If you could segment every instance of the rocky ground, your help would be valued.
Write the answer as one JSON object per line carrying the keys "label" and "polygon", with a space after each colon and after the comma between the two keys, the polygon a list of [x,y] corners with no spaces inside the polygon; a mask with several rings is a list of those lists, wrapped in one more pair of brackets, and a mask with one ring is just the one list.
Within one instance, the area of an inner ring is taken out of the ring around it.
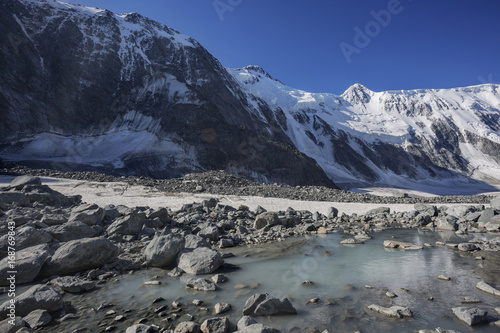
{"label": "rocky ground", "polygon": [[[78,316],[78,311],[65,301],[65,293],[84,293],[102,285],[112,278],[148,267],[169,268],[171,276],[188,275],[194,277],[187,282],[186,287],[197,290],[212,290],[225,279],[223,275],[215,275],[210,280],[205,278],[207,274],[214,274],[221,269],[231,269],[218,249],[241,245],[278,241],[302,235],[338,232],[352,236],[344,240],[345,244],[359,244],[370,238],[372,234],[390,228],[418,228],[428,230],[449,230],[459,234],[488,232],[495,233],[500,232],[500,198],[477,197],[478,202],[491,203],[488,207],[471,199],[475,203],[445,207],[425,203],[427,199],[405,198],[388,198],[388,200],[417,200],[413,211],[393,213],[388,207],[381,207],[360,215],[339,214],[333,206],[327,214],[291,209],[272,212],[259,207],[253,210],[245,206],[233,207],[221,204],[215,199],[185,205],[180,209],[115,206],[100,207],[94,204],[82,203],[80,196],[66,196],[42,184],[38,177],[21,176],[0,192],[0,282],[7,293],[11,285],[11,262],[15,262],[15,286],[30,284],[34,285],[15,299],[15,318],[11,318],[10,301],[0,304],[0,332],[29,332],[35,330],[58,332],[62,322]],[[256,294],[248,299],[242,318],[238,323],[232,323],[224,316],[213,317],[202,322],[177,320],[184,311],[181,305],[150,308],[149,318],[171,318],[167,321],[137,320],[138,324],[125,328],[119,318],[103,322],[97,331],[152,332],[226,332],[230,331],[253,332],[278,332],[253,321],[253,316],[293,314],[295,309],[287,299],[277,299],[265,294]],[[131,182],[155,182],[151,185],[173,191],[206,191],[227,190],[233,185],[235,193],[244,192],[246,187],[281,195],[304,189],[273,185],[260,185],[216,172],[165,181],[137,178],[125,179]],[[473,253],[478,256],[500,251],[500,237],[494,237],[487,241],[457,244],[436,244],[453,248],[464,253]],[[490,320],[479,307],[453,308],[453,314],[470,326]],[[344,195],[358,198],[373,197],[320,188],[304,188],[306,198],[321,198],[323,190],[336,195],[337,201]],[[397,307],[385,308],[373,304],[368,309],[390,316],[403,318],[411,315],[411,310]],[[390,240],[384,246],[406,250],[415,250],[415,245]],[[500,291],[483,282],[478,288],[494,295],[500,295]],[[217,315],[225,312],[230,305],[221,303],[213,309]],[[80,328],[74,332],[95,331],[95,327]],[[449,197],[456,202],[466,202],[470,199],[461,199]],[[12,259],[12,247],[17,255]],[[52,173],[43,176],[59,176]],[[74,176],[84,177],[79,173]]]}
{"label": "rocky ground", "polygon": [[31,169],[26,167],[9,164],[0,169],[0,174],[9,175],[32,175],[42,177],[49,177],[100,182],[125,182],[131,185],[140,185],[153,187],[164,192],[177,193],[205,193],[225,195],[255,196],[290,199],[296,200],[365,203],[398,204],[409,204],[422,203],[437,204],[454,203],[469,204],[473,203],[484,204],[489,203],[491,196],[484,195],[470,196],[444,196],[423,198],[411,196],[403,193],[392,196],[379,196],[368,194],[362,194],[320,186],[291,186],[275,184],[260,184],[249,180],[236,177],[221,171],[210,171],[202,173],[190,174],[182,178],[166,179],[157,179],[131,176],[127,177],[117,177],[96,172],[67,172],[45,169]]}

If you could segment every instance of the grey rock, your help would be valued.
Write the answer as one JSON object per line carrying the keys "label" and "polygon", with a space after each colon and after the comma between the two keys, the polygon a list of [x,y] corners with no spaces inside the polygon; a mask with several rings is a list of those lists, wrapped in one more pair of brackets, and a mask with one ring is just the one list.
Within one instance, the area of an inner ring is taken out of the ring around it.
{"label": "grey rock", "polygon": [[476,211],[475,207],[471,206],[463,205],[454,205],[447,208],[446,212],[447,214],[455,217],[460,218],[465,217],[468,213]]}
{"label": "grey rock", "polygon": [[226,317],[215,317],[213,318],[209,318],[204,321],[201,326],[201,332],[206,333],[224,333],[228,332],[230,326],[229,319]]}
{"label": "grey rock", "polygon": [[482,291],[495,296],[500,296],[500,290],[499,290],[495,288],[483,281],[481,281],[476,284],[476,288]]}
{"label": "grey rock", "polygon": [[338,209],[337,209],[333,207],[329,207],[327,213],[327,217],[330,219],[336,218],[338,215]]}
{"label": "grey rock", "polygon": [[411,243],[395,241],[391,240],[385,240],[382,245],[386,248],[396,248],[401,250],[410,251],[415,250],[419,250],[423,249],[423,246],[421,246],[415,245]]}
{"label": "grey rock", "polygon": [[253,318],[249,316],[243,316],[237,323],[237,329],[240,330],[241,330],[246,327],[255,324],[257,324],[257,321]]}
{"label": "grey rock", "polygon": [[23,189],[25,185],[42,185],[41,181],[39,177],[29,176],[30,175],[26,175],[22,176],[18,176],[13,180],[12,181],[8,187],[8,189],[14,189],[19,191]]}
{"label": "grey rock", "polygon": [[47,310],[38,309],[31,312],[26,316],[23,319],[29,326],[30,327],[34,329],[48,325],[51,321],[53,317],[49,314]]}
{"label": "grey rock", "polygon": [[253,225],[254,229],[261,229],[267,226],[273,226],[279,224],[279,219],[277,214],[273,212],[266,212],[259,214],[256,218]]}
{"label": "grey rock", "polygon": [[222,274],[217,274],[211,277],[211,281],[217,284],[223,283],[227,281],[227,277]]}
{"label": "grey rock", "polygon": [[185,249],[180,252],[177,261],[178,267],[184,271],[189,274],[195,275],[202,274],[208,274],[213,272],[219,268],[224,262],[224,261],[221,255],[218,251],[202,247],[191,250]]}
{"label": "grey rock", "polygon": [[62,214],[44,214],[44,215],[41,220],[41,222],[49,226],[60,225],[68,221],[68,217],[66,215]]}
{"label": "grey rock", "polygon": [[84,280],[80,278],[72,276],[66,276],[64,277],[59,277],[52,280],[51,283],[56,286],[67,292],[74,293],[78,293],[88,291],[94,289],[96,285],[93,281]]}
{"label": "grey rock", "polygon": [[443,329],[438,327],[438,328],[435,329],[419,330],[418,333],[460,333],[460,332],[453,330],[449,330]]}
{"label": "grey rock", "polygon": [[103,265],[112,261],[119,255],[119,248],[110,241],[106,239],[98,238],[87,238],[85,239],[75,240],[67,242],[57,249],[52,258],[48,260],[42,269],[41,274],[48,276],[69,274],[85,270],[102,267]]}
{"label": "grey rock", "polygon": [[10,318],[0,321],[0,332],[5,333],[16,333],[24,328],[29,325],[23,320],[23,318],[19,316],[14,317],[14,325],[12,325],[11,320],[11,318]]}
{"label": "grey rock", "polygon": [[235,245],[235,241],[231,238],[222,238],[219,242],[218,246],[220,247],[218,248],[223,248],[234,247]]}
{"label": "grey rock", "polygon": [[214,311],[216,315],[226,312],[231,310],[231,304],[227,303],[216,303],[214,307]]}
{"label": "grey rock", "polygon": [[[16,315],[21,316],[26,316],[31,312],[38,309],[46,310],[50,312],[58,310],[62,308],[62,295],[53,288],[43,285],[35,285],[15,298],[14,299],[16,306]],[[10,301],[5,301],[0,307],[0,319],[6,318],[9,311],[8,306],[10,305]]]}
{"label": "grey rock", "polygon": [[296,310],[287,298],[280,299],[273,297],[268,294],[255,294],[246,301],[243,311],[243,315],[258,316],[268,316],[277,315],[296,314],[297,312]]}
{"label": "grey rock", "polygon": [[426,204],[418,203],[414,205],[414,208],[417,212],[422,213],[431,217],[433,217],[437,215],[437,210],[436,206]]}
{"label": "grey rock", "polygon": [[191,289],[193,289],[199,291],[214,291],[218,288],[217,287],[212,281],[206,279],[200,278],[196,279],[192,278],[186,281],[186,288]]}
{"label": "grey rock", "polygon": [[373,215],[386,214],[390,214],[390,210],[391,211],[389,207],[379,207],[368,211],[365,215]]}
{"label": "grey rock", "polygon": [[458,228],[457,222],[457,218],[452,216],[447,216],[438,218],[436,222],[436,227],[440,230],[452,231],[456,231]]}
{"label": "grey rock", "polygon": [[209,242],[205,239],[199,236],[199,235],[190,234],[185,236],[185,248],[188,249],[194,249],[200,247],[212,248]]}
{"label": "grey rock", "polygon": [[462,243],[457,246],[458,250],[462,252],[468,252],[475,251],[480,249],[477,245],[470,243]]}
{"label": "grey rock", "polygon": [[157,219],[158,219],[163,223],[169,223],[171,220],[170,211],[166,208],[158,208],[160,209],[151,210],[146,213],[146,218],[150,220]]}
{"label": "grey rock", "polygon": [[488,312],[477,308],[459,307],[455,307],[457,308],[452,308],[452,312],[456,315],[455,316],[470,326],[473,326],[489,322],[487,316]]}
{"label": "grey rock", "polygon": [[348,239],[343,240],[339,243],[345,245],[349,245],[364,244],[364,241],[359,239],[352,238],[348,238]]}
{"label": "grey rock", "polygon": [[199,325],[194,322],[190,321],[185,321],[187,322],[182,322],[177,325],[174,331],[174,333],[198,333],[200,332],[200,328]]}
{"label": "grey rock", "polygon": [[177,267],[175,267],[175,268],[171,270],[168,274],[168,276],[176,278],[174,277],[180,277],[184,272],[184,271]]}
{"label": "grey rock", "polygon": [[[27,248],[16,253],[15,268],[17,272],[16,277],[16,284],[21,284],[31,282],[37,277],[43,265],[47,259],[49,254],[49,249],[48,245],[38,245],[36,246]],[[14,270],[10,266],[9,262],[10,258],[6,257],[0,261],[0,286],[7,286],[10,282],[6,279],[11,275],[7,272]]]}
{"label": "grey rock", "polygon": [[127,235],[136,236],[141,230],[145,222],[145,213],[135,213],[125,216],[121,217],[117,219],[107,228],[107,232],[110,237],[114,236]]}
{"label": "grey rock", "polygon": [[126,329],[125,333],[148,333],[153,332],[153,327],[148,325],[142,324],[136,324],[132,326],[131,326]]}
{"label": "grey rock", "polygon": [[0,202],[2,202],[6,204],[10,204],[15,203],[19,204],[19,206],[24,207],[29,206],[30,202],[28,198],[24,193],[20,192],[4,192],[0,191]]}
{"label": "grey rock", "polygon": [[150,242],[144,251],[144,259],[147,264],[151,266],[158,267],[162,267],[170,265],[175,264],[178,255],[180,251],[184,249],[185,243],[184,239],[181,235],[175,234],[169,234],[165,236],[155,236]]}
{"label": "grey rock", "polygon": [[101,208],[95,204],[82,204],[72,210],[69,218],[69,222],[76,221],[83,223],[87,225],[92,226],[101,223],[104,218],[105,214],[105,209]]}
{"label": "grey rock", "polygon": [[213,225],[211,225],[199,231],[198,234],[200,237],[208,239],[212,241],[217,241],[219,236],[219,231],[217,226]]}
{"label": "grey rock", "polygon": [[[16,250],[21,250],[30,247],[34,246],[48,243],[52,240],[52,236],[43,230],[37,229],[31,226],[24,226],[16,230]],[[5,235],[0,238],[0,248],[7,250],[8,235]]]}
{"label": "grey rock", "polygon": [[371,310],[382,314],[391,317],[402,318],[409,317],[413,317],[413,314],[411,310],[407,308],[399,306],[392,306],[388,308],[373,304],[366,307]]}
{"label": "grey rock", "polygon": [[53,237],[59,241],[64,242],[84,238],[90,238],[96,236],[97,233],[95,229],[84,223],[79,221],[69,221],[69,222],[59,225],[46,228],[45,231]]}

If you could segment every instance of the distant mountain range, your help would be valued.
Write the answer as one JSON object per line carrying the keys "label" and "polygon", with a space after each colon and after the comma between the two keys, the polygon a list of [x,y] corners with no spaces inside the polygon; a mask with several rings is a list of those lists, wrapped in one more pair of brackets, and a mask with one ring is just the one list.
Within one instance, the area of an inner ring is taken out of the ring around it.
{"label": "distant mountain range", "polygon": [[234,70],[225,68],[196,41],[174,30],[135,13],[121,14],[54,1],[2,0],[0,6],[0,64],[0,155],[3,159],[28,163],[44,163],[56,168],[90,168],[118,174],[132,174],[159,177],[176,177],[192,172],[221,169],[240,176],[264,182],[275,182],[293,185],[327,185],[364,182],[369,184],[394,185],[440,182],[447,180],[477,180],[489,183],[500,183],[500,86],[492,84],[453,89],[374,92],[357,83],[341,95],[311,93],[288,87],[256,65]]}

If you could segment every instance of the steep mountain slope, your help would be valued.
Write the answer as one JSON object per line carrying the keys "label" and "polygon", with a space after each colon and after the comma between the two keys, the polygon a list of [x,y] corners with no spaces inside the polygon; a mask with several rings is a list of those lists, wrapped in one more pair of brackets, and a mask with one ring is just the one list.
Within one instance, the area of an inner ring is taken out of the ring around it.
{"label": "steep mountain slope", "polygon": [[452,89],[374,92],[359,84],[352,86],[342,96],[309,93],[288,87],[272,77],[259,67],[251,66],[231,71],[233,75],[260,103],[266,103],[281,120],[281,126],[298,149],[316,160],[331,178],[338,182],[363,181],[382,184],[397,185],[409,179],[415,181],[472,178],[494,183],[500,183],[500,86],[494,84]]}
{"label": "steep mountain slope", "polygon": [[247,97],[236,80],[200,44],[172,29],[134,13],[117,15],[105,10],[89,8],[52,1],[22,0],[1,0],[0,6],[0,44],[0,143],[3,158],[14,160],[38,160],[51,161],[53,167],[90,165],[123,174],[133,173],[158,177],[172,177],[195,171],[221,169],[263,181],[297,184],[317,184],[334,185],[315,161],[298,151],[285,133],[273,130],[273,112],[263,107],[257,112],[247,102]]}

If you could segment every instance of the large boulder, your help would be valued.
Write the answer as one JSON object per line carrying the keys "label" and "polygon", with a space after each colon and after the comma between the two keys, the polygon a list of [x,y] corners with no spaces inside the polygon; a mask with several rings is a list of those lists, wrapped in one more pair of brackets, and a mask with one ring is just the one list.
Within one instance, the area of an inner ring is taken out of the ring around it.
{"label": "large boulder", "polygon": [[114,237],[118,236],[127,235],[137,236],[137,235],[141,230],[145,222],[145,213],[133,213],[128,215],[118,218],[107,228],[107,232],[110,237]]}
{"label": "large boulder", "polygon": [[76,221],[87,224],[87,225],[92,226],[102,222],[105,215],[105,212],[103,208],[101,208],[95,204],[82,204],[72,210],[69,218],[69,222]]}
{"label": "large boulder", "polygon": [[487,316],[488,312],[477,308],[457,307],[452,309],[453,314],[454,313],[456,317],[464,322],[470,326],[473,326],[489,322]]}
{"label": "large boulder", "polygon": [[[34,285],[25,292],[13,299],[15,306],[15,314],[18,316],[25,316],[34,310],[41,309],[49,311],[49,312],[56,311],[62,308],[63,304],[63,300],[61,294],[54,289],[45,285]],[[0,306],[0,319],[6,318],[11,309],[8,307],[12,305],[12,300],[8,300],[1,305]]]}
{"label": "large boulder", "polygon": [[45,231],[60,242],[65,242],[78,239],[85,238],[90,238],[96,236],[97,231],[88,225],[79,221],[70,221],[61,225],[45,228]]}
{"label": "large boulder", "polygon": [[490,205],[492,209],[496,210],[500,210],[500,196],[496,196],[490,201]]}
{"label": "large boulder", "polygon": [[437,215],[437,210],[436,206],[425,204],[420,203],[416,203],[414,206],[414,209],[421,214],[424,214],[428,216],[433,217]]}
{"label": "large boulder", "polygon": [[[37,229],[31,226],[24,226],[17,229],[16,232],[16,250],[18,251],[30,247],[34,246],[48,243],[52,240],[52,236],[45,231]],[[7,252],[8,242],[8,234],[0,237],[0,252]]]}
{"label": "large boulder", "polygon": [[7,272],[14,270],[17,271],[15,278],[15,284],[21,284],[33,281],[38,275],[49,254],[49,249],[48,245],[39,245],[37,246],[27,248],[16,253],[14,264],[15,265],[14,269],[10,265],[12,258],[6,257],[0,261],[0,286],[7,286],[11,283],[7,279],[12,275]]}
{"label": "large boulder", "polygon": [[39,328],[47,325],[51,322],[52,318],[52,317],[48,312],[47,310],[38,309],[31,312],[26,316],[22,319],[33,329]]}
{"label": "large boulder", "polygon": [[246,301],[243,311],[243,315],[256,316],[267,316],[278,315],[297,314],[296,310],[287,298],[280,299],[273,297],[268,294],[255,294]]}
{"label": "large boulder", "polygon": [[25,185],[22,191],[28,198],[30,202],[38,202],[47,205],[58,206],[56,205],[69,206],[81,201],[81,195],[72,196],[68,197],[59,192],[52,190],[49,186],[45,185],[35,185],[31,184],[29,185]]}
{"label": "large boulder", "polygon": [[99,238],[86,238],[67,242],[57,249],[53,256],[46,263],[42,269],[41,274],[48,276],[69,274],[100,267],[116,259],[119,253],[119,248],[113,244],[110,240]]}
{"label": "large boulder", "polygon": [[8,187],[8,189],[14,189],[19,191],[23,189],[25,185],[42,185],[41,181],[39,177],[29,176],[30,175],[26,175],[22,176],[18,176],[13,180],[12,181]]}
{"label": "large boulder", "polygon": [[449,207],[446,211],[446,214],[459,218],[465,217],[467,214],[476,211],[476,209],[474,206],[462,205],[454,205]]}
{"label": "large boulder", "polygon": [[184,271],[189,274],[195,275],[202,274],[209,274],[213,272],[219,268],[224,262],[222,255],[218,251],[203,247],[193,249],[185,249],[179,253],[178,260],[177,258],[178,267]]}
{"label": "large boulder", "polygon": [[453,216],[448,215],[448,216],[441,217],[437,219],[436,223],[436,227],[440,230],[451,231],[456,231],[458,228],[457,222],[457,218]]}
{"label": "large boulder", "polygon": [[182,235],[174,234],[169,234],[165,236],[155,236],[150,242],[147,246],[144,251],[144,260],[149,266],[160,267],[171,265],[176,263],[176,260],[179,253],[184,248],[185,244],[184,238]]}
{"label": "large boulder", "polygon": [[266,212],[259,214],[256,218],[253,225],[254,229],[261,229],[267,226],[273,226],[279,224],[280,221],[278,215],[274,212]]}

